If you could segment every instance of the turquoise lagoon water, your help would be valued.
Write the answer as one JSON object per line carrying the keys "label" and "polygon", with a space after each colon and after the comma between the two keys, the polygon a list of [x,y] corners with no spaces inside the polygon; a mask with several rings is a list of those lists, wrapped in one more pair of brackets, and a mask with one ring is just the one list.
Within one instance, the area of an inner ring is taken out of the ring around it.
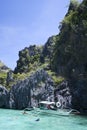
{"label": "turquoise lagoon water", "polygon": [[[33,112],[28,112],[28,114],[24,114],[23,116],[23,111],[14,110],[10,110],[0,109],[0,130],[87,130],[87,117],[83,116],[78,116],[74,115],[73,117],[73,115],[69,116],[55,116],[41,115],[36,115],[31,113]],[[39,121],[35,121],[38,119],[39,119]]]}

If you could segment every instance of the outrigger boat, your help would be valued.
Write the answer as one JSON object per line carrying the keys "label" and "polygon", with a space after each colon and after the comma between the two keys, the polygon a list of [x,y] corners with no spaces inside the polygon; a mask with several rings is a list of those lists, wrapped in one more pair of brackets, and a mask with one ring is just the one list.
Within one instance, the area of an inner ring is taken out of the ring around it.
{"label": "outrigger boat", "polygon": [[[37,114],[38,116],[38,114],[43,115],[47,115],[51,116],[54,115],[57,116],[55,115],[64,116],[68,116],[69,115],[69,111],[60,109],[59,108],[61,104],[58,102],[57,103],[53,102],[46,101],[42,101],[40,102],[39,103],[39,108],[34,108],[33,114]],[[56,105],[57,105],[57,106],[56,107]]]}
{"label": "outrigger boat", "polygon": [[61,103],[60,102],[54,103],[56,102],[42,101],[40,102],[39,103],[39,107],[37,108],[30,109],[26,108],[25,111],[31,111],[32,109],[32,114],[36,115],[40,115],[38,114],[43,115],[56,116],[67,116],[71,115],[80,114],[80,112],[74,109],[61,109],[60,106],[61,108]]}

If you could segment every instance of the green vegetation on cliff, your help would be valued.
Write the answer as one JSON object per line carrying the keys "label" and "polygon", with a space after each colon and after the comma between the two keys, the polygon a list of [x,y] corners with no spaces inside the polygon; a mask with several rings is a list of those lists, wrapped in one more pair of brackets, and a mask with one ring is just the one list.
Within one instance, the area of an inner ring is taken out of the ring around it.
{"label": "green vegetation on cliff", "polygon": [[[54,47],[56,43],[56,37],[58,36],[53,36],[49,38],[48,39],[44,46],[40,46],[32,45],[28,47],[25,47],[23,50],[19,51],[19,58],[17,62],[17,66],[15,68],[14,72],[10,75],[10,72],[9,74],[10,76],[8,76],[7,80],[8,78],[8,87],[10,87],[18,81],[20,80],[24,80],[25,78],[30,76],[31,74],[36,72],[37,70],[41,69],[45,69],[48,73],[48,75],[51,70],[51,60],[53,55]],[[57,77],[56,79],[56,74],[52,75],[54,74],[50,75],[52,77],[53,75],[53,78],[55,81],[56,84],[59,80],[60,83],[61,80],[59,76],[59,78]],[[9,80],[10,78],[11,77],[12,77],[11,80]]]}
{"label": "green vegetation on cliff", "polygon": [[19,52],[19,60],[17,62],[17,67],[16,67],[14,72],[17,73],[19,72],[20,73],[26,72],[25,73],[30,71],[36,67],[37,67],[39,63],[38,63],[40,59],[40,55],[42,50],[42,46],[38,47],[35,45],[33,45],[28,48],[27,47],[24,49],[20,51]]}
{"label": "green vegetation on cliff", "polygon": [[[80,75],[86,75],[87,73],[87,1],[85,0],[80,4],[79,2],[75,0],[71,0],[70,3],[68,11],[61,23],[59,27],[60,28],[60,32],[58,35],[50,37],[47,41],[44,46],[40,46],[32,45],[23,49],[24,50],[19,51],[19,58],[17,62],[17,67],[16,65],[14,72],[13,71],[11,75],[7,74],[8,71],[2,71],[0,73],[0,84],[10,87],[19,80],[22,80],[29,76],[33,73],[39,69],[45,69],[48,73],[53,79],[55,83],[56,84],[57,84],[61,83],[64,79],[72,77],[77,77]],[[4,68],[5,70],[5,66],[1,68],[3,69]]]}
{"label": "green vegetation on cliff", "polygon": [[79,5],[78,3],[78,7],[76,1],[75,3],[71,1],[68,12],[65,17],[61,24],[60,29],[60,34],[58,35],[57,42],[54,52],[54,56],[52,62],[53,64],[52,68],[59,74],[64,75],[69,77],[70,76],[79,76],[79,74],[82,74],[87,73],[87,2],[85,0]]}
{"label": "green vegetation on cliff", "polygon": [[10,69],[6,66],[5,66],[3,62],[0,61],[0,84],[6,86],[6,82],[7,74],[8,73]]}
{"label": "green vegetation on cliff", "polygon": [[24,73],[28,73],[32,71],[32,70],[35,71],[40,68],[49,69],[51,68],[51,61],[54,49],[54,48],[56,41],[56,36],[53,36],[49,38],[44,46],[38,46],[34,45],[27,47],[20,51],[19,52],[19,58],[17,62],[17,65],[14,71],[15,74],[20,73],[20,74]]}

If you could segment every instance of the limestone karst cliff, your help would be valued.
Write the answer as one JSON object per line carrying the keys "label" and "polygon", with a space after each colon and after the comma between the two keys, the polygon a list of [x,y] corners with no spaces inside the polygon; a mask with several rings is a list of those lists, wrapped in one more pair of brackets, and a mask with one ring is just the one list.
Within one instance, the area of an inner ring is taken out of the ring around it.
{"label": "limestone karst cliff", "polygon": [[[9,88],[9,92],[4,90],[4,87],[2,93],[2,88],[1,86],[0,97],[0,101],[5,98],[1,96],[5,91],[8,101],[4,100],[4,104],[0,105],[2,107],[6,107],[18,109],[22,109],[30,105],[34,105],[35,102],[37,106],[39,100],[47,100],[49,96],[53,98],[51,99],[54,100],[56,95],[58,100],[62,99],[63,107],[71,107],[76,109],[83,113],[87,113],[87,99],[86,101],[87,95],[87,1],[83,0],[81,4],[75,0],[75,1],[71,0],[70,3],[68,11],[64,18],[59,27],[61,31],[57,35],[50,37],[47,41],[43,46],[39,46],[33,45],[24,48],[23,50],[19,51],[19,58],[17,62],[17,66],[16,66],[14,71],[9,71],[3,82],[0,83],[1,84],[7,88]],[[1,75],[3,74],[0,71]],[[30,91],[30,87],[31,89],[31,94]],[[38,72],[38,76],[36,76],[37,74]],[[6,104],[8,103],[9,105]]]}

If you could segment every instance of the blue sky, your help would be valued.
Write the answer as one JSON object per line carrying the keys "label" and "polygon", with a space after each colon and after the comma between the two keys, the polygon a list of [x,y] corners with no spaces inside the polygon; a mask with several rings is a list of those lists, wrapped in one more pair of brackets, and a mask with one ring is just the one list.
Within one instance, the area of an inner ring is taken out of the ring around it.
{"label": "blue sky", "polygon": [[18,52],[25,47],[30,47],[28,46],[34,44],[39,45],[44,44],[50,36],[57,34],[58,34],[59,30],[58,29],[59,24],[63,19],[68,9],[69,3],[70,0],[0,0],[0,60],[4,62],[7,66],[13,69],[16,65],[16,61],[18,60]]}

